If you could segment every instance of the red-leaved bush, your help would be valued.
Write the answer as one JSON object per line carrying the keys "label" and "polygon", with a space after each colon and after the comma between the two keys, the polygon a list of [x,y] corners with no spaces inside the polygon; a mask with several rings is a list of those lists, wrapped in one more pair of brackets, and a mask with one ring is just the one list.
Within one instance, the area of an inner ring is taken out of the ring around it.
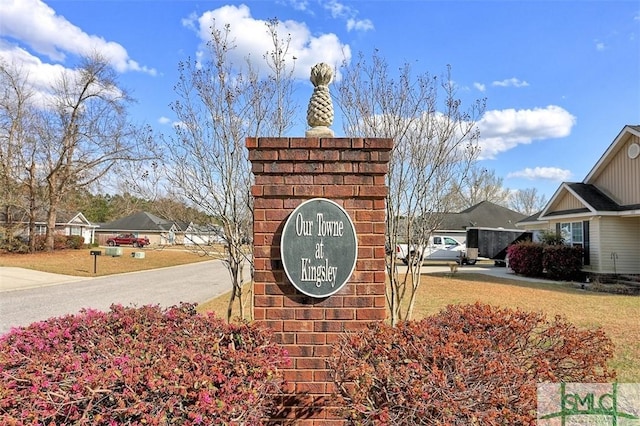
{"label": "red-leaved bush", "polygon": [[259,424],[268,412],[282,385],[281,367],[288,365],[288,359],[283,349],[269,341],[269,334],[263,329],[253,325],[231,325],[211,315],[197,315],[194,305],[183,304],[163,310],[155,305],[136,308],[112,306],[110,312],[84,311],[77,315],[56,318],[15,329],[0,338],[0,425],[163,425],[167,424],[196,425],[228,424],[243,425]]}
{"label": "red-leaved bush", "polygon": [[538,277],[543,275],[543,244],[525,241],[510,245],[507,249],[507,253],[509,260],[509,267],[517,274],[533,277]]}
{"label": "red-leaved bush", "polygon": [[[53,239],[54,237],[54,243],[53,250],[63,250],[68,248],[67,243],[67,236],[59,234],[54,234]],[[44,251],[46,247],[46,235],[37,235],[33,238],[35,238],[35,247],[36,251]]]}
{"label": "red-leaved bush", "polygon": [[337,392],[337,405],[345,407],[345,415],[352,425],[534,425],[536,417],[536,383],[541,382],[607,382],[616,375],[606,367],[613,354],[613,345],[601,330],[579,330],[562,318],[547,319],[541,314],[476,304],[461,306],[450,306],[438,314],[419,321],[401,323],[395,328],[382,323],[374,323],[365,331],[345,335],[334,347],[330,365],[334,375]]}
{"label": "red-leaved bush", "polygon": [[[53,250],[77,249],[81,249],[84,245],[84,237],[77,235],[69,235],[69,236],[58,234],[54,234],[54,243]],[[35,251],[44,251],[46,247],[46,235],[35,235]]]}
{"label": "red-leaved bush", "polygon": [[580,247],[575,247],[564,245],[550,245],[544,246],[542,264],[548,278],[562,280],[580,279],[583,256],[583,249]]}

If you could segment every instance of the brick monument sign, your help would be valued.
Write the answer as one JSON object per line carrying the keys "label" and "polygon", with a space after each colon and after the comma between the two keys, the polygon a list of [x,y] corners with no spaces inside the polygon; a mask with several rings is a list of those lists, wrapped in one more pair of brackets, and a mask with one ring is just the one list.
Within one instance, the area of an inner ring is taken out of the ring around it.
{"label": "brick monument sign", "polygon": [[[317,66],[312,71],[312,81],[316,87],[309,107],[308,120],[312,128],[304,138],[248,138],[246,142],[255,180],[252,192],[254,199],[254,320],[265,324],[274,331],[275,338],[288,352],[293,364],[284,374],[289,388],[271,424],[323,425],[344,424],[343,420],[335,408],[331,408],[327,398],[333,391],[333,384],[326,362],[331,353],[331,346],[342,333],[366,328],[371,321],[386,319],[385,277],[385,199],[387,192],[385,177],[393,141],[388,139],[335,138],[327,126],[331,123],[333,112],[326,96],[318,101],[316,92],[322,92],[331,77],[319,82],[313,78]],[[312,118],[314,98],[321,110],[321,118]]]}

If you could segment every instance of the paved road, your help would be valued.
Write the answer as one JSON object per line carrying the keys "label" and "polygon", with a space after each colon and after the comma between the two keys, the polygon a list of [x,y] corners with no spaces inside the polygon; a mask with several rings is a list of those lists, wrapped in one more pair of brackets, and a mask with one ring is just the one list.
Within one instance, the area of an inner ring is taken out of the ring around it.
{"label": "paved road", "polygon": [[202,302],[231,290],[231,284],[227,270],[221,261],[215,260],[175,267],[81,280],[28,289],[0,292],[0,334],[4,334],[14,326],[23,326],[38,321],[57,316],[76,313],[82,308],[92,308],[100,310],[108,310],[111,304],[136,305],[158,304],[162,306],[169,306],[184,302]]}

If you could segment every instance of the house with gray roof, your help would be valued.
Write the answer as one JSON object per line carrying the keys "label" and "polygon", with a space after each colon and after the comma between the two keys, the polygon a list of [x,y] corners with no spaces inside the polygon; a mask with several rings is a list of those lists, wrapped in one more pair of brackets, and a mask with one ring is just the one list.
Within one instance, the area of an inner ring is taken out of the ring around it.
{"label": "house with gray roof", "polygon": [[[466,233],[468,228],[478,227],[489,228],[517,229],[517,223],[525,218],[526,215],[488,201],[483,201],[461,211],[453,213],[442,213],[442,219],[439,227],[433,231],[434,235],[449,237],[453,238],[463,244],[466,240]],[[399,229],[405,229],[402,218]],[[400,236],[401,241],[405,241],[402,236]]]}
{"label": "house with gray roof", "polygon": [[151,244],[170,245],[183,243],[184,231],[177,222],[161,218],[148,212],[142,212],[142,211],[102,225],[95,231],[97,241],[100,245],[104,245],[107,239],[113,236],[123,233],[132,233],[139,237],[145,237],[149,238]]}
{"label": "house with gray roof", "polygon": [[554,231],[562,236],[567,244],[584,248],[583,271],[600,274],[640,274],[640,126],[627,125],[619,133],[582,182],[565,182],[561,184],[542,211],[535,215],[522,219],[518,225],[528,230],[545,230]]}
{"label": "house with gray roof", "polygon": [[503,228],[510,229],[515,228],[517,223],[527,216],[520,213],[488,201],[483,201],[460,212],[445,214],[439,228],[439,232],[450,231],[466,231],[467,228],[474,227]]}

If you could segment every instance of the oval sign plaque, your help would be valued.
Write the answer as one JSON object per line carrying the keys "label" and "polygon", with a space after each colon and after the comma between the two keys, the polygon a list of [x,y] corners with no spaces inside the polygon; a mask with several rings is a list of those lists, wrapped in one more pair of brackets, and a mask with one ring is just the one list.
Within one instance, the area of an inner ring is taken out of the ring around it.
{"label": "oval sign plaque", "polygon": [[281,256],[285,273],[295,288],[304,294],[316,298],[328,297],[341,289],[351,276],[355,267],[357,256],[357,239],[353,223],[344,209],[333,201],[322,198],[315,198],[303,202],[291,213],[284,226],[280,244]]}

